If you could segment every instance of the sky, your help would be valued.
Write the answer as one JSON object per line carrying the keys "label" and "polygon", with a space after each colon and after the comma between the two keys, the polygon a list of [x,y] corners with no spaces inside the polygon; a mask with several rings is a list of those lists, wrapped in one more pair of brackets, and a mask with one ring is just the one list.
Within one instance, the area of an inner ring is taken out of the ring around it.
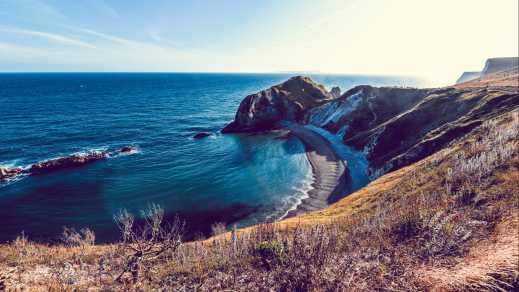
{"label": "sky", "polygon": [[249,1],[235,0],[138,1],[122,0],[0,0],[0,71],[9,72],[117,71],[160,72],[266,72],[293,71],[351,74],[408,75],[426,78],[435,83],[453,82],[463,71],[481,70],[487,57],[518,56],[518,0],[512,0],[318,0]]}

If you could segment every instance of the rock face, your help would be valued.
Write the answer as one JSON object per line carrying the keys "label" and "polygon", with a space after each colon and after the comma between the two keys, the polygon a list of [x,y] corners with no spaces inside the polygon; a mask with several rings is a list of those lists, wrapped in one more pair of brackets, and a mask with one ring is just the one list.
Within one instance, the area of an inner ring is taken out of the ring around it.
{"label": "rock face", "polygon": [[48,173],[54,171],[71,168],[77,167],[97,161],[107,159],[108,157],[108,153],[103,151],[94,151],[84,154],[78,154],[45,161],[34,164],[30,167],[29,171],[31,175],[36,175]]}
{"label": "rock face", "polygon": [[388,120],[396,115],[409,109],[430,92],[430,90],[424,89],[408,88],[386,87],[375,87],[367,85],[362,85],[350,89],[339,98],[314,108],[308,111],[305,117],[305,122],[320,127],[322,127],[332,132],[350,135],[357,132],[366,130]]}
{"label": "rock face", "polygon": [[[364,151],[367,155],[372,176],[377,176],[389,171],[395,170],[415,162],[438,151],[454,140],[464,135],[493,116],[519,108],[519,94],[517,89],[503,88],[496,87],[491,90],[483,87],[477,88],[459,88],[450,87],[432,90],[426,94],[416,96],[416,100],[400,110],[389,114],[383,120],[372,122],[366,120],[366,113],[362,114],[365,110],[361,107],[351,113],[346,120],[347,129],[343,137],[344,143]],[[374,113],[377,117],[385,115],[385,110],[379,107]],[[374,98],[384,100],[388,96],[380,95]]]}
{"label": "rock face", "polygon": [[332,99],[332,94],[328,93],[323,86],[315,83],[309,78],[300,76],[296,76],[283,83],[270,88],[248,96],[241,102],[234,120],[223,129],[221,133],[252,132],[270,130],[278,128],[278,123],[282,121],[300,122],[305,112],[310,108],[314,107]]}
{"label": "rock face", "polygon": [[515,67],[519,67],[519,57],[507,57],[505,58],[493,58],[487,59],[484,69],[482,71],[482,76],[484,76],[495,73],[501,71],[509,70]]}
{"label": "rock face", "polygon": [[471,71],[466,71],[468,72],[463,72],[461,76],[457,79],[456,84],[462,83],[465,82],[479,78],[481,76],[481,72]]}

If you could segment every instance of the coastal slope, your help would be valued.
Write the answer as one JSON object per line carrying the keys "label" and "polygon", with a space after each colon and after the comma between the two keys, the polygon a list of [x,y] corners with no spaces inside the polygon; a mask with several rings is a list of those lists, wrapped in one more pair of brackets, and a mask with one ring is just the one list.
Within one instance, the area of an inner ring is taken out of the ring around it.
{"label": "coastal slope", "polygon": [[[123,228],[123,241],[108,245],[96,245],[87,230],[70,234],[62,244],[45,245],[32,242],[22,235],[13,243],[0,245],[0,288],[64,291],[71,288],[104,290],[275,291],[517,291],[519,287],[519,213],[519,150],[519,74],[507,69],[477,80],[443,88],[423,89],[360,87],[349,90],[340,97],[308,107],[297,122],[276,121],[269,126],[288,128],[305,143],[310,161],[326,180],[321,184],[337,184],[337,154],[324,138],[309,129],[318,125],[333,133],[345,143],[364,151],[374,169],[388,164],[366,186],[331,204],[314,204],[312,208],[280,221],[239,229],[217,225],[211,238],[182,243],[179,229],[161,229],[161,209],[152,209],[148,229],[156,231],[154,236],[139,237]],[[123,213],[118,222],[134,222]],[[154,240],[164,234],[180,237],[162,237],[164,241]]]}

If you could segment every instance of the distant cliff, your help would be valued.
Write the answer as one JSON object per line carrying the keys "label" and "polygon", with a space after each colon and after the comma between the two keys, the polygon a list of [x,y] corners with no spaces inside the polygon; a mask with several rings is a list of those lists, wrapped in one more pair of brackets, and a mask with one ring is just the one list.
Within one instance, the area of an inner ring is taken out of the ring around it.
{"label": "distant cliff", "polygon": [[500,58],[490,58],[486,60],[484,68],[481,72],[469,71],[465,72],[460,76],[456,82],[458,84],[474,80],[480,78],[484,78],[499,72],[508,71],[518,67],[519,65],[519,57],[504,57]]}
{"label": "distant cliff", "polygon": [[462,83],[465,82],[479,78],[481,74],[481,72],[473,71],[465,71],[467,72],[463,72],[461,76],[457,79],[456,84]]}
{"label": "distant cliff", "polygon": [[483,76],[495,73],[501,71],[509,70],[515,67],[519,66],[519,57],[507,57],[505,58],[491,58],[486,61],[484,69],[482,70],[482,74]]}

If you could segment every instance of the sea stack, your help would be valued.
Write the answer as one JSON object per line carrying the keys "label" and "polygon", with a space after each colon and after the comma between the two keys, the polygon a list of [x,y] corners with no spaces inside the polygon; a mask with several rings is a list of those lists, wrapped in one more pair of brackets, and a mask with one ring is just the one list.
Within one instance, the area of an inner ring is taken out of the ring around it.
{"label": "sea stack", "polygon": [[306,110],[333,99],[332,94],[326,91],[324,87],[316,83],[307,77],[299,76],[291,78],[285,82],[254,94],[247,96],[240,104],[234,120],[223,129],[221,133],[256,132],[270,130],[279,128],[279,122],[283,121],[298,122],[302,120]]}

